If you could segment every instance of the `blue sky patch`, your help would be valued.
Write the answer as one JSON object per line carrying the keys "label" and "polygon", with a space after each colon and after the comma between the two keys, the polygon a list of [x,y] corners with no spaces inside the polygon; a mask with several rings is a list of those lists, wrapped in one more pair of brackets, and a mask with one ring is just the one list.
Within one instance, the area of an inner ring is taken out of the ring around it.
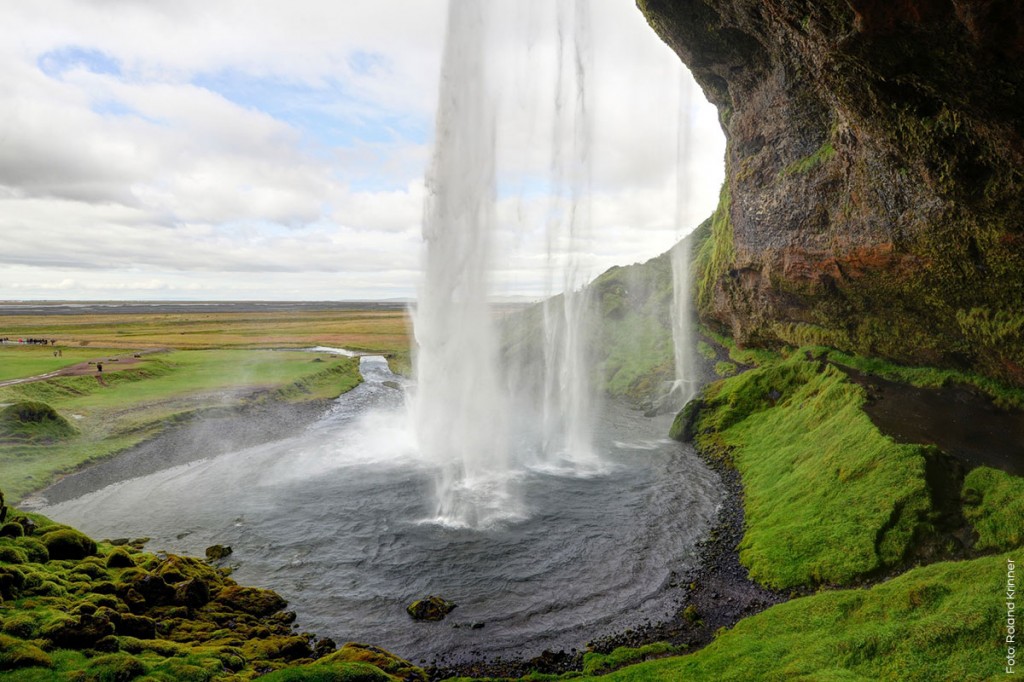
{"label": "blue sky patch", "polygon": [[122,72],[120,61],[113,57],[98,50],[76,46],[68,46],[44,53],[37,60],[37,65],[47,75],[54,78],[60,78],[64,73],[77,67],[82,67],[94,73],[121,76]]}
{"label": "blue sky patch", "polygon": [[[261,78],[234,71],[201,74],[192,80],[193,85],[209,90],[244,108],[265,113],[296,128],[315,146],[327,148],[354,146],[357,142],[378,143],[408,142],[422,144],[428,140],[432,123],[404,113],[383,111],[374,103],[366,102],[353,95],[344,85],[333,81],[322,87],[272,78]],[[379,68],[373,55],[368,54],[358,58],[361,70]]]}

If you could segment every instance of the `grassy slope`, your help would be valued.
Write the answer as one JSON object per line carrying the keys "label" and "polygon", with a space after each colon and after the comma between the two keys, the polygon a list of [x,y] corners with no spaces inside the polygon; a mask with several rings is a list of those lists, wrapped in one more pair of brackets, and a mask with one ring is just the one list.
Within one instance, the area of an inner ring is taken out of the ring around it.
{"label": "grassy slope", "polygon": [[909,681],[957,680],[964,681],[991,679],[1002,672],[1001,628],[1005,628],[1005,613],[1000,614],[1000,598],[1006,581],[1006,563],[1004,557],[989,557],[966,562],[947,562],[919,568],[867,590],[829,591],[784,603],[745,620],[704,649],[689,656],[639,664],[603,678],[609,682],[704,680],[832,680],[845,682],[878,680]]}
{"label": "grassy slope", "polygon": [[668,253],[643,263],[624,267],[613,267],[594,280],[589,286],[600,322],[600,329],[597,338],[597,354],[601,364],[601,378],[604,389],[610,395],[627,397],[636,402],[648,400],[659,392],[662,383],[674,377],[674,364],[672,334],[668,312],[672,304],[672,273]]}
{"label": "grassy slope", "polygon": [[820,583],[843,585],[901,560],[930,509],[921,447],[897,444],[879,432],[861,410],[864,392],[833,367],[800,359],[796,354],[793,359],[759,368],[710,387],[698,427],[704,447],[733,448],[732,458],[744,481],[747,532],[740,546],[740,557],[755,580],[778,589]]}
{"label": "grassy slope", "polygon": [[28,400],[49,403],[80,432],[77,436],[54,443],[28,446],[21,444],[0,444],[0,464],[4,486],[13,501],[47,483],[56,474],[139,443],[169,423],[203,409],[236,405],[240,396],[259,390],[276,393],[284,399],[298,400],[335,397],[359,383],[358,360],[333,357],[319,364],[310,353],[262,351],[223,350],[215,351],[183,351],[147,356],[138,366],[104,375],[104,385],[93,376],[65,377],[0,389],[0,404]]}

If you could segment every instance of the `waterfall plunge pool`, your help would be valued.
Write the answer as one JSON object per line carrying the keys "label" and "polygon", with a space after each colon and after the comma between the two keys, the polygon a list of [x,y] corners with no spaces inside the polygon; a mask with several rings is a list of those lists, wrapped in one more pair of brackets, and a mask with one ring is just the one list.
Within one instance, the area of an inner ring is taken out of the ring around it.
{"label": "waterfall plunge pool", "polygon": [[[579,477],[563,471],[525,469],[514,474],[522,505],[507,521],[482,530],[452,528],[432,523],[434,470],[418,456],[404,408],[404,396],[382,357],[362,357],[363,384],[338,399],[324,418],[299,435],[132,479],[38,510],[96,537],[149,536],[148,549],[201,556],[209,544],[231,545],[235,580],[277,590],[298,614],[296,628],[341,641],[368,641],[415,661],[536,656],[544,650],[580,649],[588,640],[672,615],[678,595],[668,587],[673,574],[687,571],[697,559],[695,544],[708,531],[724,491],[718,478],[686,446],[660,438],[669,425],[616,405],[605,406],[595,440],[605,466],[602,473]],[[414,623],[404,610],[411,600],[436,593],[460,605],[443,622]]]}

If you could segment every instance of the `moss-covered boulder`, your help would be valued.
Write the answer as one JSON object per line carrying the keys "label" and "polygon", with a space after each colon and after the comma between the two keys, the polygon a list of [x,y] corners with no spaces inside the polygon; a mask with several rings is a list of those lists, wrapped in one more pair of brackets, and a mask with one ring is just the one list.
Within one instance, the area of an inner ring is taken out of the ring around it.
{"label": "moss-covered boulder", "polygon": [[20,537],[25,534],[24,527],[19,523],[11,521],[3,524],[0,528],[0,537]]}
{"label": "moss-covered boulder", "polygon": [[144,664],[132,655],[121,653],[116,653],[99,657],[92,660],[84,672],[82,679],[86,682],[127,682],[146,674],[146,668]]}
{"label": "moss-covered boulder", "polygon": [[6,635],[0,635],[0,671],[10,671],[22,668],[35,667],[49,668],[53,666],[51,659],[44,651],[34,644]]}
{"label": "moss-covered boulder", "polygon": [[135,567],[135,562],[131,555],[122,547],[118,547],[109,553],[106,560],[106,566],[109,568],[120,568]]}
{"label": "moss-covered boulder", "polygon": [[359,643],[347,643],[337,651],[317,661],[319,665],[330,665],[340,663],[368,663],[405,682],[427,682],[427,676],[423,670],[406,660],[378,647]]}
{"label": "moss-covered boulder", "polygon": [[81,559],[96,554],[97,550],[96,542],[81,532],[66,528],[47,533],[40,538],[48,552],[50,558],[59,560],[72,559]]}
{"label": "moss-covered boulder", "polygon": [[265,589],[235,585],[231,585],[222,589],[216,596],[216,601],[229,607],[257,617],[263,617],[268,616],[284,608],[288,604],[285,600],[273,591]]}
{"label": "moss-covered boulder", "polygon": [[440,621],[458,605],[452,602],[435,595],[430,595],[422,599],[416,600],[407,607],[407,612],[414,620],[423,621]]}
{"label": "moss-covered boulder", "polygon": [[77,430],[47,403],[26,401],[7,406],[0,411],[0,442],[41,443],[55,442],[77,435]]}

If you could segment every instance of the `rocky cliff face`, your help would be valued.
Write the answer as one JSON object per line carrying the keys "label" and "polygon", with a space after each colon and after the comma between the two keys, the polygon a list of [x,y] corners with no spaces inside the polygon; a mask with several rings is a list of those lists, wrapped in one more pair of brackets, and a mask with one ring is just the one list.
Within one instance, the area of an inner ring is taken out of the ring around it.
{"label": "rocky cliff face", "polygon": [[1024,384],[1024,14],[1014,0],[637,0],[653,28],[681,56],[718,110],[728,139],[726,183],[710,237],[699,253],[699,303],[704,319],[729,331],[742,344],[818,343],[910,363],[966,367],[1014,384]]}

